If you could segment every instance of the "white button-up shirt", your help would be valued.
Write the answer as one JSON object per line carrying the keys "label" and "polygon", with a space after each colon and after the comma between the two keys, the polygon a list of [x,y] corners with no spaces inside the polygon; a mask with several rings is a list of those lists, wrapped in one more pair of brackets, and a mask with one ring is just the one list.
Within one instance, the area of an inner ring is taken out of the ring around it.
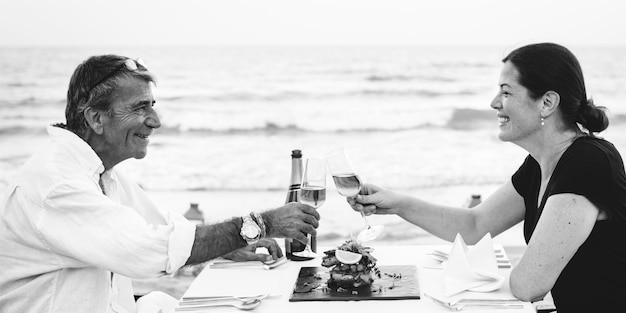
{"label": "white button-up shirt", "polygon": [[195,233],[195,225],[180,215],[159,210],[139,186],[114,169],[103,173],[104,168],[100,159],[87,143],[73,133],[63,129],[49,126],[50,141],[31,157],[14,177],[0,206],[0,312],[136,312],[130,278],[147,278],[172,273],[185,264],[190,255]]}

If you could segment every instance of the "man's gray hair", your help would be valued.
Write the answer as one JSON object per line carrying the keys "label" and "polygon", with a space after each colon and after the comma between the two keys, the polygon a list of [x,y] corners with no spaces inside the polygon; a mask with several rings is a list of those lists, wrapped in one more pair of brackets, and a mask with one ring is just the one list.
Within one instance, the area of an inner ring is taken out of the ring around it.
{"label": "man's gray hair", "polygon": [[67,95],[67,101],[65,113],[66,120],[66,124],[59,123],[54,125],[60,127],[65,128],[75,133],[82,138],[89,126],[84,116],[84,112],[86,108],[90,108],[106,112],[110,114],[111,105],[117,95],[116,91],[122,78],[134,77],[149,82],[156,83],[156,78],[141,64],[133,60],[136,65],[137,69],[131,69],[124,65],[131,59],[126,57],[114,55],[102,55],[98,56],[93,56],[82,62],[75,70],[70,80]]}

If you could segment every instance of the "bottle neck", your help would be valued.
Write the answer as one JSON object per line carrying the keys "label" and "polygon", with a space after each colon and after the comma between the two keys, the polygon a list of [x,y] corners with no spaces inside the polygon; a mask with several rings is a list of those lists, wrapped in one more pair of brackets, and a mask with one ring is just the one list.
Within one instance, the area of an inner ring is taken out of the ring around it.
{"label": "bottle neck", "polygon": [[292,166],[290,182],[285,203],[295,202],[299,202],[299,195],[301,187],[302,173],[302,162],[300,158],[292,158]]}
{"label": "bottle neck", "polygon": [[302,178],[302,162],[301,158],[292,158],[292,165],[290,183],[290,190],[297,189],[299,189],[301,184]]}

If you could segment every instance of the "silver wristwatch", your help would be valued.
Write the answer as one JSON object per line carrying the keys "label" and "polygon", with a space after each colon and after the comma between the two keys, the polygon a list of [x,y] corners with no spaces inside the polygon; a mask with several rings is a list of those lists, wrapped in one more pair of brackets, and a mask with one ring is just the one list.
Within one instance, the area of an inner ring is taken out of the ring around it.
{"label": "silver wristwatch", "polygon": [[242,237],[249,245],[257,243],[261,237],[261,229],[258,224],[254,221],[250,215],[246,215],[242,217],[243,221],[241,228],[240,234]]}

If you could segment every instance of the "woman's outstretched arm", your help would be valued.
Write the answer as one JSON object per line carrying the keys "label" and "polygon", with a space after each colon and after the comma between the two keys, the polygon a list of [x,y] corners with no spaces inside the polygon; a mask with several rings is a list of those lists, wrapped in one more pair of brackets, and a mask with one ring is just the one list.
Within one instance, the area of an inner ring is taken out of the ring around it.
{"label": "woman's outstretched arm", "polygon": [[363,211],[366,215],[375,214],[394,214],[444,240],[453,241],[457,233],[461,234],[468,244],[473,244],[477,242],[488,232],[495,236],[523,220],[525,211],[523,198],[517,192],[509,180],[483,202],[472,209],[439,205],[413,197],[396,193],[371,184],[365,184],[360,195],[355,198],[349,198],[348,203],[357,211]]}

